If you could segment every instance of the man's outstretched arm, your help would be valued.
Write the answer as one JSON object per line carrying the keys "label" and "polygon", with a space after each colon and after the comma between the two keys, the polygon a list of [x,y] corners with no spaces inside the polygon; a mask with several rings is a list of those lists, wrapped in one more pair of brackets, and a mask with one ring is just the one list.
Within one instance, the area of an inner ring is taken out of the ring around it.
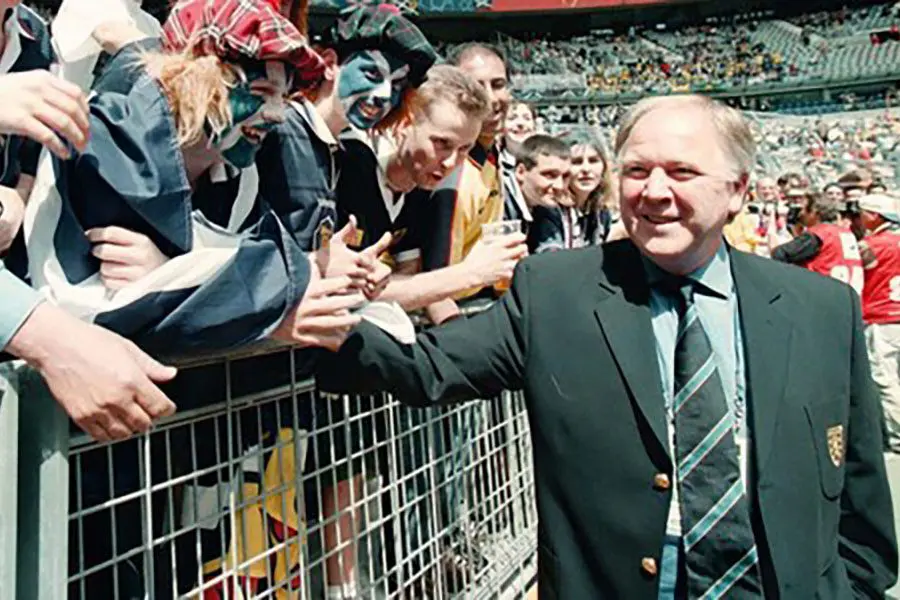
{"label": "man's outstretched arm", "polygon": [[528,265],[520,264],[513,279],[512,288],[493,306],[483,313],[420,333],[415,344],[409,345],[402,344],[373,325],[364,322],[355,330],[337,353],[323,357],[319,364],[318,383],[323,389],[336,392],[365,393],[383,390],[395,393],[400,401],[411,405],[426,406],[438,403],[451,403],[480,398],[489,398],[505,389],[521,388],[527,351],[529,307],[528,295]]}

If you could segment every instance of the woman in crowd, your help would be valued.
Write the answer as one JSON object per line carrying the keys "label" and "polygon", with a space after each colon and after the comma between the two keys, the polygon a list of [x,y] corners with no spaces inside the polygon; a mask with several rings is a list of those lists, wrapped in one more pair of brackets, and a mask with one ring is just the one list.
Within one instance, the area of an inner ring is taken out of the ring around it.
{"label": "woman in crowd", "polygon": [[826,185],[823,189],[825,196],[835,201],[835,202],[839,202],[844,200],[844,191],[840,184],[836,182],[831,182]]}
{"label": "woman in crowd", "polygon": [[570,147],[571,176],[569,182],[568,199],[565,203],[552,207],[539,205],[532,207],[533,222],[529,238],[535,240],[534,251],[538,253],[546,251],[599,245],[606,241],[614,221],[614,190],[606,153],[600,141],[587,137],[576,137]]}
{"label": "woman in crowd", "polygon": [[514,101],[509,106],[506,113],[501,149],[499,156],[504,200],[504,215],[506,219],[518,219],[527,224],[531,222],[531,213],[515,176],[515,171],[522,144],[527,138],[536,132],[535,109],[530,105],[520,101]]}
{"label": "woman in crowd", "polygon": [[525,102],[517,101],[511,103],[506,113],[504,141],[504,145],[505,149],[515,154],[523,141],[536,132],[536,116],[534,108]]}
{"label": "woman in crowd", "polygon": [[606,151],[600,141],[592,138],[575,138],[571,147],[572,178],[570,184],[570,190],[575,206],[580,212],[583,218],[588,215],[592,216],[586,225],[584,237],[585,245],[598,245],[606,241],[612,227],[619,219],[618,209],[613,182],[613,176]]}

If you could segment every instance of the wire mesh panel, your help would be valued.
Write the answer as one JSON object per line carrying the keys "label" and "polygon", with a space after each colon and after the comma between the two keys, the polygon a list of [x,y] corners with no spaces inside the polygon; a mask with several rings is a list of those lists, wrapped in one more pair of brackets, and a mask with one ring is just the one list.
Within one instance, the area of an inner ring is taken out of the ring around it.
{"label": "wire mesh panel", "polygon": [[514,597],[524,594],[534,575],[536,521],[530,441],[522,398],[517,393],[449,408],[406,408],[389,395],[353,396],[320,393],[310,378],[309,353],[285,351],[242,360],[226,360],[185,370],[167,391],[179,406],[178,414],[146,435],[117,444],[99,445],[77,435],[70,448],[68,595],[70,599],[267,598],[271,599]]}

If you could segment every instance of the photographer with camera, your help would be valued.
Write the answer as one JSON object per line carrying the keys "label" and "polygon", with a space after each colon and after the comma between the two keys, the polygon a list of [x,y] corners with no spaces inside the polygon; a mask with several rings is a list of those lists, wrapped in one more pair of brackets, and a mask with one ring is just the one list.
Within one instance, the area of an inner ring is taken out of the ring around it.
{"label": "photographer with camera", "polygon": [[805,201],[799,212],[799,222],[805,226],[806,230],[792,240],[773,249],[771,258],[801,266],[824,275],[829,276],[849,284],[861,295],[863,288],[864,275],[860,253],[856,237],[848,226],[839,223],[844,204],[833,198],[814,192],[807,192]]}

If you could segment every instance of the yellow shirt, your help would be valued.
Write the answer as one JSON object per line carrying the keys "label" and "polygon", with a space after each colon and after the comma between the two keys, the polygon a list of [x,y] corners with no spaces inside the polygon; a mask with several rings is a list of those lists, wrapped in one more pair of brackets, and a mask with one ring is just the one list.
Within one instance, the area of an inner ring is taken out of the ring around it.
{"label": "yellow shirt", "polygon": [[750,253],[755,253],[755,249],[760,240],[756,233],[752,215],[743,210],[736,215],[732,222],[726,225],[724,229],[724,235],[729,244],[736,249]]}
{"label": "yellow shirt", "polygon": [[[481,237],[482,225],[502,219],[503,203],[496,148],[487,149],[477,144],[470,153],[468,159],[441,183],[434,191],[429,201],[430,225],[428,230],[430,234],[423,245],[423,270],[430,271],[457,264],[463,261]],[[466,298],[478,292],[480,287],[467,290],[456,295],[455,299]]]}

